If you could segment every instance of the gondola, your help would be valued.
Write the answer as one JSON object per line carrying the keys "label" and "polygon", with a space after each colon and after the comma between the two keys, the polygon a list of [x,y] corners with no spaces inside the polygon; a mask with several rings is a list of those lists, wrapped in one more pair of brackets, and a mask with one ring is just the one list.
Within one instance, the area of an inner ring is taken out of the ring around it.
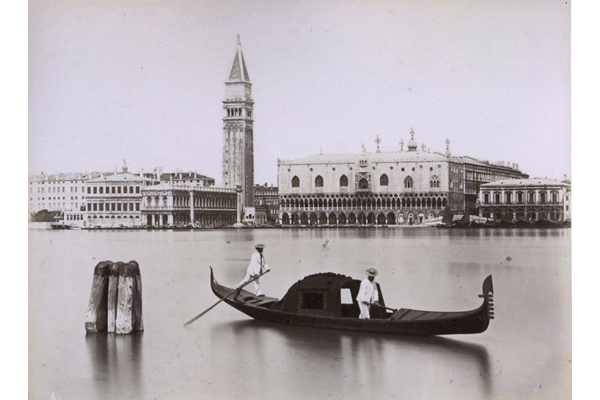
{"label": "gondola", "polygon": [[380,307],[371,307],[371,319],[359,319],[359,308],[356,299],[360,285],[360,281],[344,275],[332,273],[321,273],[308,276],[291,286],[287,293],[281,300],[271,297],[257,296],[242,288],[238,296],[231,293],[235,290],[221,285],[216,281],[211,267],[211,287],[214,294],[229,305],[254,319],[292,325],[402,335],[416,335],[423,336],[457,334],[472,334],[484,332],[488,327],[490,319],[494,319],[492,275],[488,276],[483,283],[482,306],[469,311],[455,312],[440,312],[416,310],[401,308],[397,310],[386,307],[380,290]]}

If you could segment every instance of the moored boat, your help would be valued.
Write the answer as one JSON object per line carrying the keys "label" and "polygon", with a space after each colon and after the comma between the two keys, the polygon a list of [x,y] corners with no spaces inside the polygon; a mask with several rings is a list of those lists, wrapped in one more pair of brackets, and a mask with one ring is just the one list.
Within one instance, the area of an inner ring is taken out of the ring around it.
{"label": "moored boat", "polygon": [[380,290],[380,299],[381,307],[372,307],[372,319],[359,319],[359,307],[356,299],[360,286],[360,281],[344,275],[332,273],[323,273],[310,275],[292,285],[286,294],[281,300],[271,297],[259,296],[242,289],[239,295],[232,294],[235,290],[221,285],[216,281],[211,267],[211,287],[214,294],[223,301],[245,314],[255,319],[292,325],[405,335],[426,335],[471,334],[484,332],[488,327],[490,319],[494,319],[493,286],[491,274],[483,281],[482,305],[474,310],[453,312],[417,310],[402,308],[396,310],[385,306],[383,295]]}
{"label": "moored boat", "polygon": [[79,227],[62,223],[51,223],[50,225],[52,229],[74,229],[79,228]]}
{"label": "moored boat", "polygon": [[453,228],[455,227],[455,223],[453,222],[454,214],[450,206],[451,205],[447,205],[443,212],[442,221],[440,224],[436,225],[437,228]]}

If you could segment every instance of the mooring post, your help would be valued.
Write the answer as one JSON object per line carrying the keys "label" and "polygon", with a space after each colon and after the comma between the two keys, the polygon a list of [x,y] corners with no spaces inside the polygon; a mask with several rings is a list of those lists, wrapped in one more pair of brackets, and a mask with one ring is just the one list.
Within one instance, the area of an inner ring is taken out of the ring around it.
{"label": "mooring post", "polygon": [[133,269],[129,264],[122,264],[119,269],[118,300],[118,304],[116,324],[116,334],[128,334],[132,332],[133,328],[133,316],[132,312],[133,304],[133,288],[134,284]]}
{"label": "mooring post", "polygon": [[104,261],[97,264],[94,270],[94,274],[92,288],[86,316],[85,328],[87,333],[92,333],[102,331],[107,328],[107,314],[108,292],[108,274],[111,263],[110,261]]}
{"label": "mooring post", "polygon": [[141,274],[140,270],[139,265],[134,259],[128,263],[133,266],[134,280],[134,305],[133,309],[134,313],[134,320],[133,331],[143,331],[142,302],[142,285]]}
{"label": "mooring post", "polygon": [[134,317],[135,279],[135,264],[128,263],[123,265],[119,272],[118,299],[118,304],[116,326],[116,334],[128,334],[132,332],[134,327]]}
{"label": "mooring post", "polygon": [[118,262],[113,264],[112,262],[109,270],[108,297],[108,306],[107,327],[107,331],[112,333],[116,333],[116,322],[118,303],[118,294],[119,272],[120,267],[121,269],[122,262]]}

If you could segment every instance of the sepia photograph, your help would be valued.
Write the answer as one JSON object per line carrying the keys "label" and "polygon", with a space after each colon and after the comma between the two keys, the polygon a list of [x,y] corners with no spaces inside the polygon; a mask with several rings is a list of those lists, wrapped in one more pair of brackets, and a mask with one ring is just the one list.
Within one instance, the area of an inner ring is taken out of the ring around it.
{"label": "sepia photograph", "polygon": [[[28,0],[27,5],[27,312],[27,390],[30,399],[532,399],[573,399],[572,112],[572,9],[570,1],[509,0],[251,1],[182,0],[96,1]],[[15,224],[25,225],[21,213]]]}

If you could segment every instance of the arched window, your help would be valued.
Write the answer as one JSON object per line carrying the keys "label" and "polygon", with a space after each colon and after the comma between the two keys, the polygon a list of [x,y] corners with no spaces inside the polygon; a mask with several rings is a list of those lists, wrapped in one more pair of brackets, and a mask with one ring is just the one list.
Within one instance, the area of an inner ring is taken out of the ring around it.
{"label": "arched window", "polygon": [[439,188],[440,186],[440,182],[437,176],[432,176],[430,180],[430,188]]}
{"label": "arched window", "polygon": [[362,189],[368,189],[369,187],[369,185],[367,179],[363,178],[359,181],[359,188]]}
{"label": "arched window", "polygon": [[404,183],[404,187],[407,188],[413,188],[413,181],[411,177],[409,176],[405,178]]}
{"label": "arched window", "polygon": [[348,179],[346,175],[342,175],[340,178],[339,183],[340,183],[340,187],[347,187],[348,185]]}
{"label": "arched window", "polygon": [[315,182],[315,187],[323,187],[323,179],[320,175],[316,177]]}
{"label": "arched window", "polygon": [[299,187],[300,185],[300,181],[298,177],[296,176],[295,175],[292,179],[292,187]]}
{"label": "arched window", "polygon": [[388,186],[389,182],[388,176],[385,174],[383,174],[380,178],[380,186]]}

